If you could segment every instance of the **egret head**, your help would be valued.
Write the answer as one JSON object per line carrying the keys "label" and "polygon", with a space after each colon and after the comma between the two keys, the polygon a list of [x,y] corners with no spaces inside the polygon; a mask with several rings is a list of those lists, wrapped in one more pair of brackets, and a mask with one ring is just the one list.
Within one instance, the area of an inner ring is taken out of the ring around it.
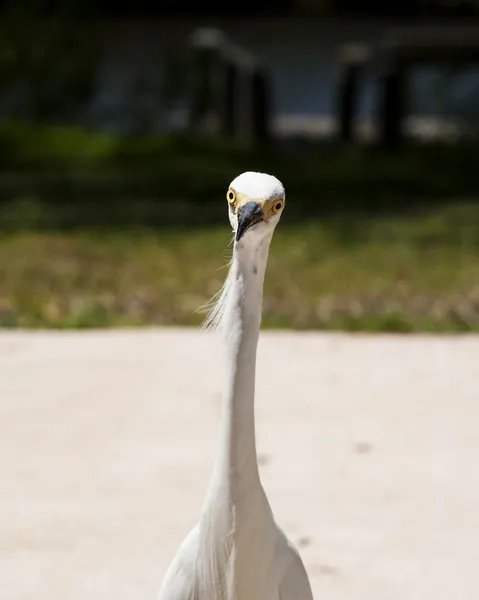
{"label": "egret head", "polygon": [[257,172],[244,172],[232,181],[226,193],[230,222],[233,228],[236,243],[243,239],[253,243],[257,241],[261,241],[267,235],[271,236],[279,220],[285,204],[285,191],[281,182],[275,177],[271,175]]}

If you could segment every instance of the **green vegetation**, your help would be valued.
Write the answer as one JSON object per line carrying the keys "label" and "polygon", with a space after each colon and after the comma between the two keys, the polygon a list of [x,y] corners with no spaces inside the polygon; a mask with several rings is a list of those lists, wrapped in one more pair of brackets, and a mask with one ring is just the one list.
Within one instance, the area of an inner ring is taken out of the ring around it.
{"label": "green vegetation", "polygon": [[[353,223],[339,219],[287,226],[288,208],[275,236],[270,256],[264,302],[264,326],[273,327],[314,328],[381,331],[479,331],[479,206],[464,204],[432,211],[428,214],[398,218],[364,218]],[[147,229],[80,231],[67,234],[42,232],[6,233],[0,237],[0,325],[7,327],[48,327],[61,328],[153,324],[199,324],[203,317],[198,311],[220,287],[226,271],[220,267],[227,264],[229,233],[226,224],[202,229],[171,229],[160,232]]]}
{"label": "green vegetation", "polygon": [[33,127],[19,124],[0,127],[0,327],[64,328],[154,324],[199,324],[205,316],[197,311],[218,290],[225,275],[229,239],[224,192],[230,180],[241,171],[252,169],[278,173],[288,189],[286,213],[272,244],[264,301],[264,326],[271,327],[313,328],[382,331],[441,331],[458,332],[479,330],[479,203],[451,198],[477,198],[477,148],[413,147],[393,155],[377,151],[298,148],[238,148],[219,141],[208,145],[181,138],[122,138],[69,127]]}
{"label": "green vegetation", "polygon": [[397,154],[389,154],[376,149],[352,150],[271,147],[254,149],[242,148],[220,141],[207,145],[180,137],[134,138],[91,133],[77,127],[34,127],[19,124],[0,127],[0,228],[13,230],[24,227],[49,228],[145,225],[149,226],[222,224],[224,220],[223,192],[230,180],[243,170],[262,170],[278,174],[288,189],[288,222],[347,213],[383,212],[407,212],[419,204],[434,204],[451,198],[476,196],[478,189],[477,176],[478,156],[476,147],[410,147]]}

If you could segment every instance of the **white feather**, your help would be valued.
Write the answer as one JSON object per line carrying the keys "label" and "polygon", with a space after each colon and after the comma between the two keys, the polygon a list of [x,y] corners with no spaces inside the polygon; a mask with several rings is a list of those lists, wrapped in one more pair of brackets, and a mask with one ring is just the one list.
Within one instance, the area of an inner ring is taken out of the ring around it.
{"label": "white feather", "polygon": [[212,298],[205,308],[209,309],[208,314],[201,328],[207,331],[217,331],[222,332],[223,328],[224,315],[230,290],[232,284],[233,276],[231,272],[232,260],[228,266],[228,274],[221,288]]}

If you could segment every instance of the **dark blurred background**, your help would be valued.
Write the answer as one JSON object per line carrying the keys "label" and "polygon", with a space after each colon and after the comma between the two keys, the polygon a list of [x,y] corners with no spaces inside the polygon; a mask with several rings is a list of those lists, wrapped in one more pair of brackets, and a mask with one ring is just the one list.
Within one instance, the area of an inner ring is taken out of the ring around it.
{"label": "dark blurred background", "polygon": [[278,236],[282,238],[265,297],[265,324],[280,326],[412,331],[421,330],[471,331],[479,326],[478,264],[479,4],[478,0],[272,0],[233,2],[220,9],[212,2],[180,2],[152,0],[13,0],[0,2],[0,325],[66,327],[153,323],[198,323],[195,308],[218,288],[228,235],[224,198],[228,183],[242,170],[262,170],[276,174],[287,187],[288,206]]}

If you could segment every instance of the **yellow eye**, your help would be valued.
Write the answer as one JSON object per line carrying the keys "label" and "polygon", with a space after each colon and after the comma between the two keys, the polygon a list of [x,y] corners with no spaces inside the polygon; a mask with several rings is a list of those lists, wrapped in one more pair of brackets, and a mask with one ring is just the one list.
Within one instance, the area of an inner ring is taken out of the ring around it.
{"label": "yellow eye", "polygon": [[230,189],[227,191],[226,198],[229,204],[233,206],[235,204],[236,200],[236,195],[234,191],[235,190]]}
{"label": "yellow eye", "polygon": [[278,200],[273,204],[272,209],[273,214],[275,214],[279,213],[282,209],[284,204],[283,200]]}

